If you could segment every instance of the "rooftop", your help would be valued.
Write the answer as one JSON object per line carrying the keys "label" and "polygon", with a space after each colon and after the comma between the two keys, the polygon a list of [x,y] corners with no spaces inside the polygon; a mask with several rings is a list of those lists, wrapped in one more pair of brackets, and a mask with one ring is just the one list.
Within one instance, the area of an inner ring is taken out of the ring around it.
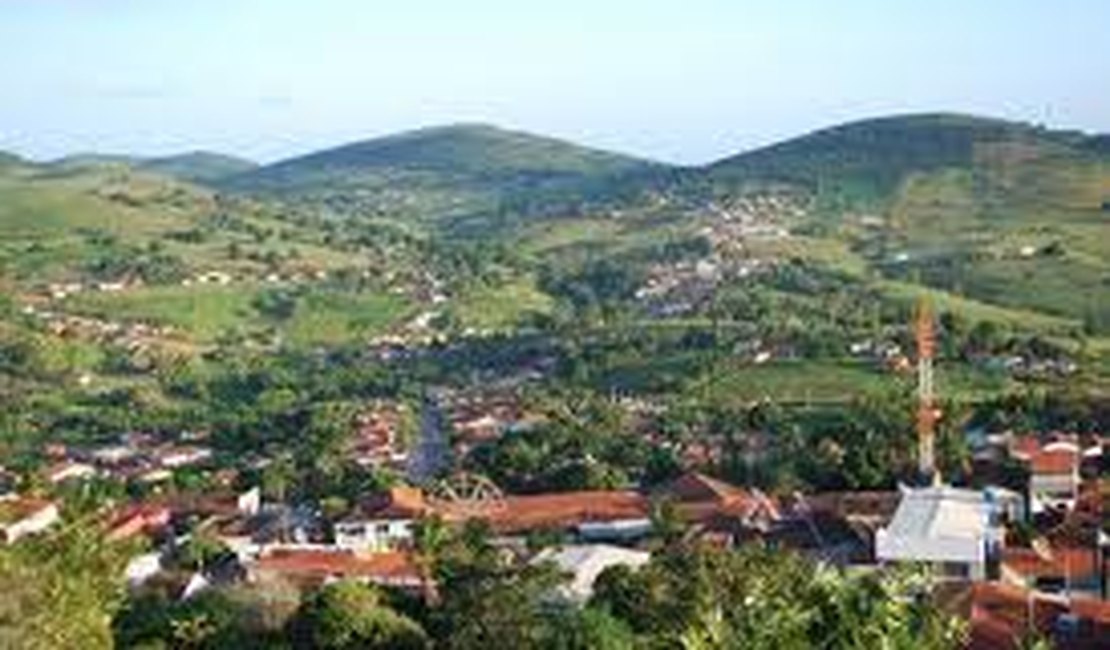
{"label": "rooftop", "polygon": [[1042,475],[1066,475],[1078,472],[1079,454],[1072,448],[1056,448],[1043,450],[1032,455],[1030,459],[1030,467],[1033,474]]}
{"label": "rooftop", "polygon": [[402,552],[387,552],[368,554],[357,554],[353,552],[315,549],[274,549],[261,557],[253,564],[252,569],[300,577],[325,578],[336,576],[347,578],[360,578],[383,582],[410,584],[420,582],[420,574],[410,555]]}
{"label": "rooftop", "polygon": [[910,489],[905,492],[898,508],[887,530],[892,534],[904,537],[932,538],[943,537],[955,537],[980,538],[985,528],[987,511],[985,500],[981,492],[949,487],[932,487],[920,489]]}

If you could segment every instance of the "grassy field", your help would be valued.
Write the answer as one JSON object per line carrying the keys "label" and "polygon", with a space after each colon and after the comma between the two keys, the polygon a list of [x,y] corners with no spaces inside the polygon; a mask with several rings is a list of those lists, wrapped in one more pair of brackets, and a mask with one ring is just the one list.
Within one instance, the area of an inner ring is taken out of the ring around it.
{"label": "grassy field", "polygon": [[459,323],[464,327],[471,327],[479,329],[499,329],[508,328],[518,324],[530,315],[548,313],[552,307],[554,302],[552,298],[538,289],[532,278],[520,277],[496,286],[484,285],[463,293],[452,308],[452,312]]}
{"label": "grassy field", "polygon": [[782,361],[759,365],[741,364],[733,360],[721,364],[691,390],[702,391],[710,400],[723,403],[746,403],[767,399],[785,403],[807,403],[842,402],[860,394],[878,390],[891,383],[903,381],[900,377],[881,374],[872,365],[850,362]]}
{"label": "grassy field", "polygon": [[197,340],[210,341],[226,331],[251,324],[256,314],[250,303],[256,294],[256,286],[240,286],[147,287],[116,293],[85,293],[70,298],[65,306],[74,313],[84,314],[111,320],[140,321],[172,326],[193,335]]}
{"label": "grassy field", "polygon": [[293,316],[282,328],[289,342],[298,345],[312,345],[335,344],[363,339],[380,333],[397,321],[410,311],[408,303],[402,298],[390,294],[364,293],[311,292],[300,301]]}
{"label": "grassy field", "polygon": [[[712,400],[727,403],[746,403],[766,399],[787,403],[833,403],[844,402],[860,395],[884,390],[894,386],[909,387],[913,384],[914,376],[892,374],[878,369],[871,363],[850,361],[781,361],[760,365],[741,364],[733,361],[725,362],[690,390],[703,392]],[[939,397],[967,401],[975,401],[1016,389],[1016,384],[1005,375],[985,372],[963,364],[940,364],[937,369],[937,388]]]}
{"label": "grassy field", "polygon": [[1027,309],[1011,308],[959,296],[907,282],[883,281],[876,286],[884,295],[895,300],[915,301],[922,296],[928,296],[938,311],[952,311],[960,314],[972,321],[991,320],[1008,324],[1024,331],[1034,331],[1046,334],[1067,334],[1079,327],[1077,320],[1053,316]]}

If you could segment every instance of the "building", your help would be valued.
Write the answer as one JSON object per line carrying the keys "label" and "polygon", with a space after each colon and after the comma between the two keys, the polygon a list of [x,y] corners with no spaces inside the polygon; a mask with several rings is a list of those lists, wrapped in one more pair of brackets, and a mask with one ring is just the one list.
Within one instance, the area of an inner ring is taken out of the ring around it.
{"label": "building", "polygon": [[268,547],[255,561],[247,563],[245,567],[248,581],[259,583],[286,581],[303,586],[316,586],[335,580],[352,580],[416,591],[426,584],[416,563],[409,553],[393,551],[374,553],[361,553],[329,547]]}
{"label": "building", "polygon": [[153,534],[168,528],[171,521],[172,513],[170,509],[162,504],[134,504],[126,506],[111,514],[108,520],[106,538],[115,541],[126,539],[141,535]]}
{"label": "building", "polygon": [[413,534],[413,523],[432,512],[419,488],[397,486],[380,495],[376,495],[358,507],[334,526],[335,542],[338,547],[349,550],[365,551],[369,550],[382,551],[407,545],[411,542]]}
{"label": "building", "polygon": [[40,499],[16,497],[0,498],[0,543],[12,543],[26,536],[39,533],[47,529],[59,520],[59,511],[56,505],[52,502]]}
{"label": "building", "polygon": [[1063,593],[1070,596],[1080,594],[1098,598],[1102,591],[1103,569],[1101,551],[1097,546],[1086,547],[1058,546],[1047,544],[1035,544],[1033,548],[1005,548],[1002,553],[1002,575],[1007,581],[1046,593]]}
{"label": "building", "polygon": [[650,561],[650,553],[604,544],[587,544],[548,548],[538,554],[533,560],[533,564],[553,563],[560,572],[569,578],[568,582],[557,590],[558,598],[574,604],[584,604],[593,594],[593,585],[600,574],[610,567],[623,566],[636,569]]}
{"label": "building", "polygon": [[970,611],[963,612],[969,623],[968,636],[965,647],[969,650],[1017,650],[1028,646],[1021,642],[1032,630],[1042,637],[1051,639],[1051,647],[1063,650],[1100,650],[1107,647],[1105,642],[1110,636],[1110,604],[1104,601],[1078,598],[1070,599],[997,582],[979,582],[971,585],[966,594],[951,599],[958,602],[966,602]]}
{"label": "building", "polygon": [[744,489],[696,472],[690,472],[672,482],[660,496],[664,499],[669,499],[675,504],[677,513],[687,524],[725,531],[742,537],[745,532],[763,533],[783,518],[777,503],[758,489]]}
{"label": "building", "polygon": [[163,468],[175,469],[198,464],[208,460],[212,455],[211,449],[205,447],[187,446],[167,446],[156,450],[153,455],[156,462]]}
{"label": "building", "polygon": [[487,520],[494,532],[502,536],[516,536],[545,531],[566,533],[588,541],[626,542],[643,537],[651,531],[650,502],[643,494],[632,491],[577,491],[573,492],[528,495],[511,495],[493,503],[483,512],[472,513],[472,517]]}
{"label": "building", "polygon": [[89,464],[70,460],[65,460],[50,466],[46,471],[46,478],[50,483],[57,484],[72,481],[87,479],[96,475],[97,471],[95,467]]}
{"label": "building", "polygon": [[1050,508],[1073,508],[1077,500],[1080,482],[1080,454],[1077,446],[1066,442],[1050,443],[1031,456],[1029,462],[1030,471],[1029,494],[1032,513],[1038,513]]}
{"label": "building", "polygon": [[997,522],[997,516],[985,494],[978,491],[939,486],[922,488],[905,488],[897,510],[889,525],[878,530],[875,537],[876,557],[881,562],[911,561],[932,563],[943,577],[982,579],[988,575],[988,564],[996,559],[1002,543],[1004,530]]}

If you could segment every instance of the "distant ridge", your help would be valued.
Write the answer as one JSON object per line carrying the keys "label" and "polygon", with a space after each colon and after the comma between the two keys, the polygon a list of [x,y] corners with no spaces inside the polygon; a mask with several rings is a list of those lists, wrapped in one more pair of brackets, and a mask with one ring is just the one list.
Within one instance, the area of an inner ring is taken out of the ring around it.
{"label": "distant ridge", "polygon": [[244,158],[206,151],[195,151],[176,155],[142,160],[136,165],[142,169],[201,184],[219,181],[228,177],[250,171],[258,167],[257,163]]}
{"label": "distant ridge", "polygon": [[1079,144],[1084,136],[1071,131],[1052,131],[1030,124],[952,113],[931,113],[884,117],[858,121],[828,128],[766,147],[722,159],[707,166],[709,175],[720,180],[750,177],[813,185],[820,182],[868,184],[876,190],[888,190],[911,171],[929,171],[944,167],[972,165],[978,144],[1021,141],[1032,145],[1064,145]]}
{"label": "distant ridge", "polygon": [[160,157],[144,157],[120,154],[86,153],[74,154],[50,161],[46,165],[53,168],[72,169],[103,166],[123,166],[171,177],[184,181],[203,184],[217,181],[231,175],[245,172],[257,167],[257,163],[240,157],[205,151],[195,151]]}

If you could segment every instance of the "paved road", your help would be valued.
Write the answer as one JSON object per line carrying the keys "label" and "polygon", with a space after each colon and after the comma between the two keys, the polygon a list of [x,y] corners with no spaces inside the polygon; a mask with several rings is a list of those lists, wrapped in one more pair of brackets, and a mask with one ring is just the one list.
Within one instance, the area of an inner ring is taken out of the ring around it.
{"label": "paved road", "polygon": [[437,474],[448,466],[449,453],[450,449],[446,438],[444,417],[435,399],[427,395],[422,402],[420,417],[419,439],[409,457],[407,469],[407,479],[415,485],[423,484],[433,479]]}

